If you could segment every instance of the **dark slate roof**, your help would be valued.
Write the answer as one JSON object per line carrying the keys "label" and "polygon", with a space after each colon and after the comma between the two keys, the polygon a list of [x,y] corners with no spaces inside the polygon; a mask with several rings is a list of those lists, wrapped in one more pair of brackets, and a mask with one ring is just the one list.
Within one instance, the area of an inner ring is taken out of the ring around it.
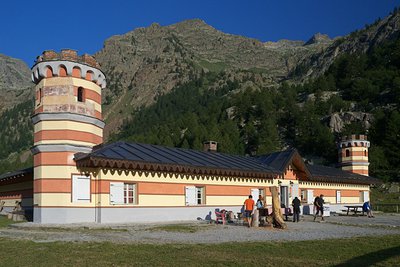
{"label": "dark slate roof", "polygon": [[179,166],[185,166],[210,169],[230,170],[263,173],[275,176],[279,172],[271,167],[260,162],[256,158],[243,156],[231,155],[214,152],[206,152],[194,150],[168,147],[146,144],[120,142],[116,142],[96,149],[92,152],[87,154],[76,154],[75,157],[78,166],[83,166],[88,167],[92,164],[96,164],[97,160],[109,160],[110,163],[113,160],[126,162],[125,167],[129,165],[129,162],[137,162],[162,165]]}
{"label": "dark slate roof", "polygon": [[291,149],[289,150],[276,152],[269,154],[263,155],[257,158],[260,162],[264,164],[282,172],[286,170],[287,166],[292,158],[296,151],[295,149]]}
{"label": "dark slate roof", "polygon": [[75,154],[75,159],[78,167],[98,167],[121,168],[149,171],[162,171],[201,174],[256,177],[271,178],[283,173],[291,162],[296,162],[307,175],[306,181],[345,183],[372,184],[379,183],[379,180],[371,177],[351,173],[340,169],[322,166],[305,164],[296,149],[287,150],[257,157],[250,157],[211,152],[206,152],[194,150],[168,147],[146,144],[119,142],[108,144],[108,145],[95,147],[91,153],[79,153]]}
{"label": "dark slate roof", "polygon": [[0,181],[10,179],[21,177],[25,176],[29,174],[33,174],[33,167],[28,168],[24,169],[23,169],[12,172],[10,172],[0,175]]}
{"label": "dark slate roof", "polygon": [[325,182],[346,183],[369,184],[378,184],[382,182],[380,180],[372,177],[353,173],[336,168],[318,165],[306,165],[311,174],[310,181]]}

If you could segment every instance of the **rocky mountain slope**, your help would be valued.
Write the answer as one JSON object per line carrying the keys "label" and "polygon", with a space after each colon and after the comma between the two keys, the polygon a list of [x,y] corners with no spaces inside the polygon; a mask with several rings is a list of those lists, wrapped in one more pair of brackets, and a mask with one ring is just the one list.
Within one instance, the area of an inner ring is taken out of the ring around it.
{"label": "rocky mountain slope", "polygon": [[400,14],[398,11],[394,11],[393,13],[381,20],[377,19],[373,24],[367,25],[363,30],[357,30],[346,36],[338,38],[325,49],[318,53],[306,58],[298,65],[297,70],[292,73],[292,76],[297,76],[298,79],[303,81],[307,79],[317,77],[326,71],[336,58],[345,53],[365,53],[373,47],[379,45],[383,42],[388,40],[392,40],[399,37],[400,29]]}
{"label": "rocky mountain slope", "polygon": [[0,113],[6,109],[10,108],[24,101],[32,95],[31,92],[32,84],[30,81],[30,70],[26,64],[21,60],[16,59],[0,54],[0,92],[2,96],[0,100]]}
{"label": "rocky mountain slope", "polygon": [[147,28],[139,28],[126,34],[112,37],[105,41],[104,48],[94,55],[101,65],[108,78],[108,89],[104,91],[105,101],[106,136],[110,129],[117,129],[122,124],[125,115],[129,115],[136,109],[154,102],[157,97],[170,91],[176,86],[198,77],[201,72],[218,72],[223,71],[230,72],[232,80],[239,76],[243,76],[243,72],[253,72],[257,77],[255,83],[272,86],[280,82],[302,61],[327,47],[333,41],[325,38],[323,42],[315,41],[308,42],[283,40],[278,42],[271,42],[263,43],[255,39],[224,33],[215,29],[201,20],[195,19],[163,27],[157,24],[153,24]]}

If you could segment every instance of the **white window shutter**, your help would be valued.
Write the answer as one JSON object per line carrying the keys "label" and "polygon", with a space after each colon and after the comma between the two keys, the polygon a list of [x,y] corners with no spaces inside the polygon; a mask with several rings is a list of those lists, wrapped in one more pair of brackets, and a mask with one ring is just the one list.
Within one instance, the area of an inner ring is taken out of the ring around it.
{"label": "white window shutter", "polygon": [[253,198],[254,201],[257,201],[259,197],[259,189],[251,189],[251,194]]}
{"label": "white window shutter", "polygon": [[312,204],[314,201],[314,194],[313,190],[307,190],[307,202],[308,204]]}
{"label": "white window shutter", "polygon": [[341,203],[341,191],[337,190],[339,191],[336,191],[336,202],[337,204]]}
{"label": "white window shutter", "polygon": [[296,184],[296,183],[292,185],[292,198],[294,199],[296,197],[300,198],[299,197],[299,184]]}
{"label": "white window shutter", "polygon": [[196,205],[196,187],[192,186],[186,186],[185,189],[185,205],[187,206],[192,205]]}
{"label": "white window shutter", "polygon": [[111,182],[110,185],[110,204],[124,204],[124,183],[120,182]]}
{"label": "white window shutter", "polygon": [[363,201],[365,202],[369,201],[369,191],[363,191]]}
{"label": "white window shutter", "polygon": [[72,190],[73,194],[72,198],[73,202],[90,202],[91,195],[90,186],[90,178],[91,177],[74,175],[73,177],[72,175]]}

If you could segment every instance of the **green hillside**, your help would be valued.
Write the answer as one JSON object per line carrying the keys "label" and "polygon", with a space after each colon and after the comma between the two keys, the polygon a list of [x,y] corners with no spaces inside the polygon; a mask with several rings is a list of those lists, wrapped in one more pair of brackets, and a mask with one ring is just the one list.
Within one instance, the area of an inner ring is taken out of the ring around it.
{"label": "green hillside", "polygon": [[26,167],[32,166],[32,158],[29,153],[23,153],[24,151],[29,150],[33,143],[33,126],[30,119],[30,116],[33,110],[33,100],[28,100],[9,109],[2,113],[0,117],[0,125],[2,126],[0,132],[0,174],[9,171],[20,169]]}
{"label": "green hillside", "polygon": [[[160,96],[154,105],[137,110],[133,115],[133,119],[126,121],[120,133],[113,136],[110,141],[123,140],[197,149],[201,149],[203,140],[214,140],[219,142],[219,151],[240,154],[257,155],[282,149],[288,146],[296,147],[306,157],[323,157],[324,164],[334,164],[337,160],[337,155],[335,141],[343,134],[367,134],[372,144],[370,151],[370,174],[386,180],[398,181],[400,176],[400,135],[400,67],[400,39],[395,39],[372,49],[365,54],[344,55],[337,59],[323,76],[302,85],[294,85],[284,84],[278,88],[263,88],[259,90],[251,86],[239,91],[247,81],[251,81],[253,77],[250,73],[246,79],[239,82],[231,80],[229,74],[224,72],[203,74],[200,78],[176,88],[169,94]],[[359,111],[371,113],[374,118],[368,131],[362,124],[355,122],[346,125],[342,133],[332,133],[323,118],[336,112]],[[336,92],[326,97],[326,91]],[[314,97],[308,98],[311,93]]]}

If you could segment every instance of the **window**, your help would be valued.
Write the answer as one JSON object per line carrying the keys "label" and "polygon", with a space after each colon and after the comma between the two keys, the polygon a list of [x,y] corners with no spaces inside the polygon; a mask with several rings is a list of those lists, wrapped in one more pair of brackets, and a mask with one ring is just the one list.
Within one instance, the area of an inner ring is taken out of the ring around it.
{"label": "window", "polygon": [[124,184],[124,204],[134,204],[135,186],[134,184]]}
{"label": "window", "polygon": [[261,195],[265,201],[265,190],[262,188],[260,188],[259,191],[259,195]]}
{"label": "window", "polygon": [[37,96],[38,106],[41,102],[42,98],[42,88],[39,88]]}
{"label": "window", "polygon": [[204,188],[202,187],[196,187],[196,203],[199,205],[203,204],[204,200],[203,202],[203,194]]}
{"label": "window", "polygon": [[91,197],[90,199],[91,194],[90,189],[90,176],[83,176],[73,175],[72,178],[72,202],[90,202]]}
{"label": "window", "polygon": [[186,206],[197,205],[201,205],[205,203],[204,191],[204,187],[186,186],[185,189],[185,204]]}
{"label": "window", "polygon": [[289,201],[288,190],[288,186],[280,186],[280,198],[281,206],[285,207],[289,207],[288,205]]}
{"label": "window", "polygon": [[301,202],[307,202],[307,190],[303,190],[305,189],[301,190]]}
{"label": "window", "polygon": [[59,77],[67,77],[67,70],[65,66],[61,65],[60,64],[59,71]]}
{"label": "window", "polygon": [[336,193],[336,202],[337,204],[341,203],[341,191],[337,190]]}
{"label": "window", "polygon": [[346,157],[349,157],[350,156],[350,152],[347,148],[345,152],[346,153]]}
{"label": "window", "polygon": [[292,183],[291,181],[291,198],[294,199],[295,197],[299,197],[299,184],[297,183]]}
{"label": "window", "polygon": [[77,100],[78,102],[82,102],[84,101],[83,97],[85,96],[83,96],[84,92],[84,89],[81,87],[79,87],[77,91]]}
{"label": "window", "polygon": [[307,203],[312,204],[314,200],[314,191],[309,189],[307,191]]}
{"label": "window", "polygon": [[110,183],[110,204],[116,205],[117,204],[136,204],[136,184],[130,183],[115,182],[113,183],[114,182]]}
{"label": "window", "polygon": [[369,201],[369,191],[360,191],[359,200],[360,203],[365,203],[363,202]]}

